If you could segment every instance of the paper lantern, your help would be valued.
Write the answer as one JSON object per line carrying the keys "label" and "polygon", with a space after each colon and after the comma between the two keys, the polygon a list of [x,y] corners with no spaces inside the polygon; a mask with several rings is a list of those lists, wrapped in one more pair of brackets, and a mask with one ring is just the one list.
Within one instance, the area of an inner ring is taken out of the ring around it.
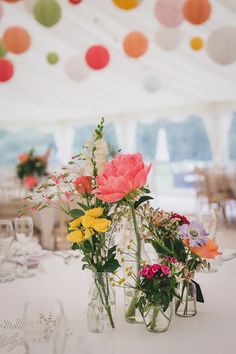
{"label": "paper lantern", "polygon": [[27,10],[32,13],[34,9],[34,7],[36,3],[38,0],[24,0],[24,4]]}
{"label": "paper lantern", "polygon": [[110,60],[110,56],[108,51],[104,46],[98,45],[94,45],[87,50],[85,58],[88,65],[90,67],[95,70],[99,70],[102,69],[107,66]]}
{"label": "paper lantern", "polygon": [[159,22],[163,25],[167,27],[176,27],[180,25],[183,21],[184,20],[183,11],[184,0],[158,0],[155,7],[155,14]]}
{"label": "paper lantern", "polygon": [[166,51],[171,51],[176,49],[180,43],[181,41],[182,33],[180,29],[178,28],[172,28],[164,27],[160,27],[157,32],[156,37],[156,41],[159,47],[162,49]]}
{"label": "paper lantern", "polygon": [[1,58],[0,59],[0,82],[5,82],[11,79],[14,73],[14,69],[12,64],[9,60]]}
{"label": "paper lantern", "polygon": [[190,42],[190,46],[193,50],[198,51],[202,49],[204,44],[203,39],[199,37],[196,37],[192,38]]}
{"label": "paper lantern", "polygon": [[130,32],[125,38],[123,42],[123,45],[125,53],[129,56],[135,58],[137,58],[143,55],[147,51],[148,47],[148,40],[144,34],[140,32]]}
{"label": "paper lantern", "polygon": [[53,26],[58,23],[61,18],[61,8],[57,1],[53,0],[38,0],[35,5],[34,8],[34,15],[37,21],[44,26],[49,27]]}
{"label": "paper lantern", "polygon": [[2,40],[0,40],[0,57],[4,57],[7,53],[7,51],[2,42]]}
{"label": "paper lantern", "polygon": [[236,27],[223,27],[216,30],[211,33],[208,39],[207,46],[207,52],[210,58],[214,61],[219,64],[226,65],[230,64],[236,61]]}
{"label": "paper lantern", "polygon": [[161,83],[158,77],[154,74],[151,74],[146,77],[145,78],[143,82],[143,86],[146,90],[147,91],[151,93],[157,92],[160,88],[161,87]]}
{"label": "paper lantern", "polygon": [[82,0],[68,0],[71,4],[75,5],[80,4]]}
{"label": "paper lantern", "polygon": [[205,22],[209,19],[211,12],[211,5],[209,1],[207,0],[187,0],[185,3],[183,11],[185,19],[191,23],[195,25],[197,25],[201,24]]}
{"label": "paper lantern", "polygon": [[88,76],[90,71],[89,68],[84,60],[84,58],[82,54],[78,53],[71,57],[66,61],[65,68],[66,73],[70,79],[74,80],[75,81],[80,81],[85,80]]}
{"label": "paper lantern", "polygon": [[15,54],[20,54],[26,51],[27,51],[30,46],[31,42],[31,39],[29,33],[24,28],[20,27],[10,27],[4,32],[2,40],[3,44],[7,51],[11,52]]}
{"label": "paper lantern", "polygon": [[130,10],[136,8],[139,4],[140,1],[138,0],[113,0],[113,3],[118,7],[124,10]]}
{"label": "paper lantern", "polygon": [[19,1],[21,0],[2,0],[9,3],[14,3]]}
{"label": "paper lantern", "polygon": [[59,57],[57,53],[52,52],[47,55],[47,60],[49,64],[53,65],[58,63],[59,59]]}

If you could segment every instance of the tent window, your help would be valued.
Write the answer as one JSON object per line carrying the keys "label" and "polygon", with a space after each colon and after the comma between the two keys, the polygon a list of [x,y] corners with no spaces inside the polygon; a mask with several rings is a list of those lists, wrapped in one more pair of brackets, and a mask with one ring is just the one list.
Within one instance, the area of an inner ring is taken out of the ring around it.
{"label": "tent window", "polygon": [[236,113],[234,113],[232,120],[232,121],[229,133],[229,156],[231,160],[236,160]]}
{"label": "tent window", "polygon": [[11,165],[15,165],[17,162],[17,158],[19,154],[26,152],[33,148],[37,154],[43,154],[47,149],[50,145],[51,149],[50,164],[55,165],[56,159],[56,150],[54,142],[53,134],[40,131],[33,129],[23,129],[25,130],[15,131],[0,130],[0,165],[10,166]]}

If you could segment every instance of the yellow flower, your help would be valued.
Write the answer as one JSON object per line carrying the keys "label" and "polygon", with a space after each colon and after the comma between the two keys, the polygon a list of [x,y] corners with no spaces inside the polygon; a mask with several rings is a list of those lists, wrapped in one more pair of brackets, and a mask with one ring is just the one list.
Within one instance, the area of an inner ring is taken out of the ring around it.
{"label": "yellow flower", "polygon": [[94,233],[95,232],[91,229],[85,229],[85,237],[83,238],[87,239],[91,238]]}
{"label": "yellow flower", "polygon": [[75,242],[79,242],[83,241],[84,237],[84,235],[82,231],[80,230],[75,230],[77,231],[73,231],[67,235],[67,240],[74,243]]}
{"label": "yellow flower", "polygon": [[125,282],[125,278],[121,278],[118,282],[119,286],[120,285]]}
{"label": "yellow flower", "polygon": [[76,230],[78,229],[76,228],[80,226],[82,221],[82,217],[79,218],[74,220],[69,223],[69,228],[67,228],[71,231]]}
{"label": "yellow flower", "polygon": [[81,217],[82,224],[85,229],[89,228],[93,228],[95,220],[97,220],[93,217],[88,215],[85,215]]}
{"label": "yellow flower", "polygon": [[90,217],[96,218],[100,217],[103,213],[103,208],[95,208],[91,209],[85,212],[85,215],[92,216]]}
{"label": "yellow flower", "polygon": [[107,231],[109,227],[111,222],[108,220],[104,218],[100,218],[102,219],[95,219],[93,226],[93,229],[98,232],[105,232]]}

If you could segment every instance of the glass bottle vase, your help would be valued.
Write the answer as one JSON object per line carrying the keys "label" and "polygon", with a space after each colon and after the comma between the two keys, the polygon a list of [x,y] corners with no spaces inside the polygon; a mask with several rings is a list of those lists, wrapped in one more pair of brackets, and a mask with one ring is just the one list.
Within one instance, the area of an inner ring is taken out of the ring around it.
{"label": "glass bottle vase", "polygon": [[93,279],[91,287],[89,293],[89,300],[87,314],[87,318],[88,330],[93,333],[101,333],[115,329],[115,308],[116,304],[115,295],[115,290],[111,285],[109,273],[93,273]]}
{"label": "glass bottle vase", "polygon": [[180,299],[176,299],[175,304],[175,314],[181,317],[186,317],[186,318],[195,316],[197,314],[196,301],[196,288],[195,284],[190,280],[192,279],[183,279],[180,283],[179,291],[180,297]]}
{"label": "glass bottle vase", "polygon": [[165,332],[168,330],[172,317],[173,313],[173,306],[172,302],[171,302],[165,312],[163,306],[157,305],[151,305],[149,306],[147,305],[144,311],[143,316],[144,322],[148,331],[156,333],[160,333]]}

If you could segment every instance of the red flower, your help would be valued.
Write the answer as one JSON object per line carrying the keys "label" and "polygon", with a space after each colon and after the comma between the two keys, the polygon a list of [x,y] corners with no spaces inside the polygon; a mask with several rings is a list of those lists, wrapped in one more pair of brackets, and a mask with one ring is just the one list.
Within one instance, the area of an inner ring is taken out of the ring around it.
{"label": "red flower", "polygon": [[181,215],[177,213],[173,213],[172,218],[173,219],[177,219],[179,220],[181,225],[186,224],[190,224],[190,223],[186,216]]}
{"label": "red flower", "polygon": [[37,186],[38,182],[38,180],[36,176],[26,176],[23,181],[23,184],[31,190],[36,186]]}
{"label": "red flower", "polygon": [[90,176],[79,176],[74,182],[74,183],[76,189],[79,194],[83,194],[87,193],[91,194],[92,190],[93,190],[92,181],[93,178]]}

